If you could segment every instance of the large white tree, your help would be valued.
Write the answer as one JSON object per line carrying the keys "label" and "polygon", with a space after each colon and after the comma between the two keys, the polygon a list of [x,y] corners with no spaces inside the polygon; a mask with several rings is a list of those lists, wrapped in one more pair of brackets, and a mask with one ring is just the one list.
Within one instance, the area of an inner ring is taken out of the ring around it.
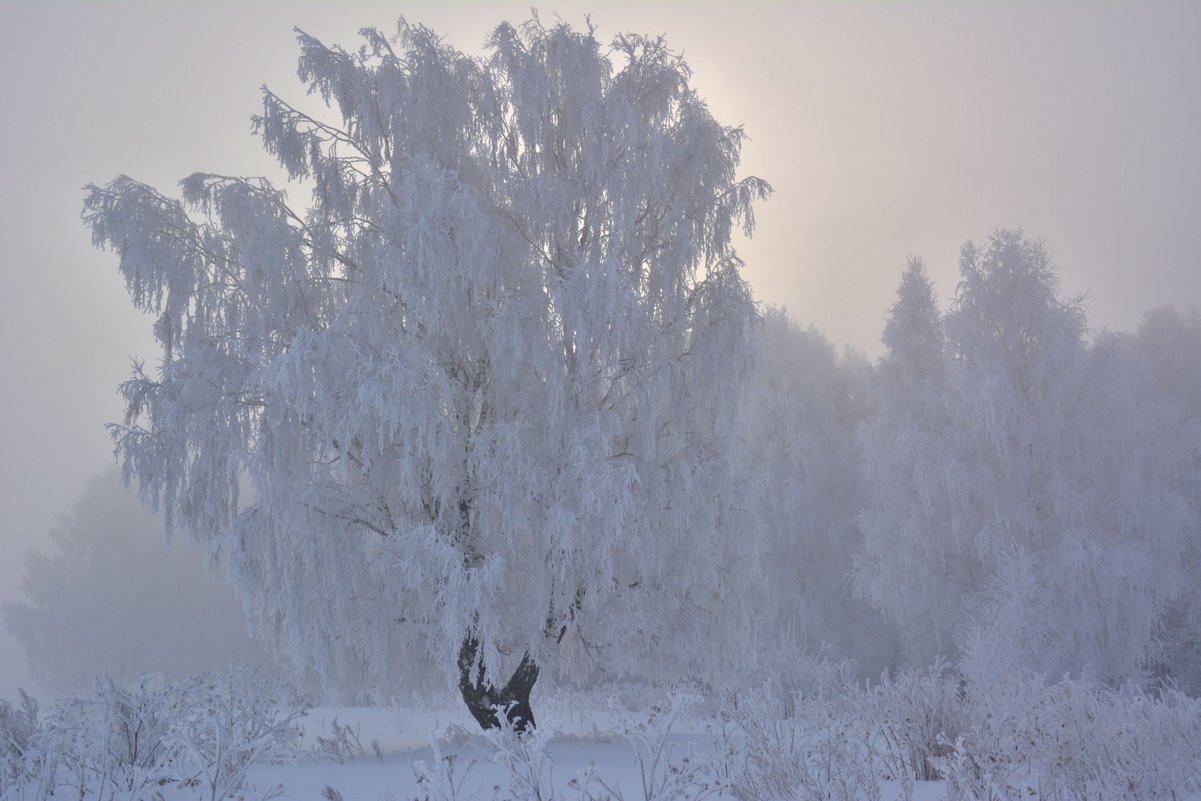
{"label": "large white tree", "polygon": [[[97,245],[114,249],[136,306],[154,312],[163,363],[153,374],[139,367],[123,388],[128,416],[114,431],[124,470],[176,525],[228,549],[232,572],[259,626],[284,646],[298,668],[315,670],[334,688],[394,687],[433,664],[455,676],[471,710],[484,726],[495,721],[489,705],[514,703],[515,717],[531,721],[528,693],[543,665],[574,676],[700,673],[739,649],[719,647],[740,609],[727,583],[730,433],[755,311],[731,238],[753,227],[752,203],[771,191],[761,179],[736,177],[743,132],[718,123],[689,84],[689,67],[660,40],[620,35],[606,48],[593,33],[534,21],[495,29],[485,59],[465,56],[425,28],[401,24],[394,39],[368,28],[352,52],[300,33],[300,76],[340,119],[310,117],[268,90],[254,125],[268,151],[312,194],[303,212],[266,180],[198,174],[184,180],[182,202],[126,177],[88,191],[84,215]],[[240,474],[249,476],[255,497],[242,509],[237,494]]]}

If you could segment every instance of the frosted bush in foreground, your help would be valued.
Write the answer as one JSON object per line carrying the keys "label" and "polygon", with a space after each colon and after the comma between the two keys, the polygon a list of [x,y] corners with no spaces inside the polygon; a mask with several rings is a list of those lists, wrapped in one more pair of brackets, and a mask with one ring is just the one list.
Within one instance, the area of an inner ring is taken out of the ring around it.
{"label": "frosted bush in foreground", "polygon": [[917,780],[944,779],[948,801],[1142,801],[1148,799],[1179,799],[1201,790],[1201,702],[1175,691],[1152,694],[1133,686],[1118,689],[1069,680],[1048,684],[1035,677],[973,685],[945,666],[884,679],[874,687],[846,687],[838,695],[796,697],[789,712],[776,696],[759,693],[740,698],[733,716],[746,738],[716,741],[716,762],[729,771],[729,790],[741,801],[879,799],[883,780],[896,781],[899,798],[912,799]]}
{"label": "frosted bush in foreground", "polygon": [[743,699],[736,717],[745,732],[745,768],[732,781],[731,792],[740,801],[769,801],[784,798],[806,801],[851,801],[880,799],[881,787],[869,745],[873,729],[855,713],[856,707],[847,696],[796,698],[792,704],[794,713],[788,714],[778,698],[760,696]]}
{"label": "frosted bush in foreground", "polygon": [[168,766],[174,761],[176,745],[170,736],[177,705],[172,693],[155,684],[150,677],[144,675],[128,688],[119,687],[109,676],[98,677],[94,684],[95,705],[100,715],[100,729],[107,772],[113,785],[132,794],[169,778]]}
{"label": "frosted bush in foreground", "polygon": [[[670,738],[683,710],[696,700],[674,692],[667,703],[651,705],[644,720],[638,719],[622,711],[620,729],[623,737],[632,746],[639,771],[643,801],[668,801],[679,798],[704,799],[715,791],[712,766],[690,752],[680,753],[680,746]],[[616,792],[613,797],[621,798],[621,792]]]}
{"label": "frosted bush in foreground", "polygon": [[464,759],[457,753],[443,753],[441,745],[436,737],[430,737],[432,761],[428,762],[424,760],[416,760],[411,764],[420,794],[415,801],[464,801],[472,796],[463,789],[467,778],[476,763],[475,759]]}
{"label": "frosted bush in foreground", "polygon": [[514,726],[505,715],[498,715],[499,727],[485,732],[482,739],[494,762],[502,766],[509,778],[509,796],[516,801],[552,801],[555,797],[553,779],[553,763],[546,750],[552,736],[553,726],[543,726],[523,733]]}
{"label": "frosted bush in foreground", "polygon": [[298,720],[304,709],[286,703],[278,686],[257,680],[250,671],[235,668],[225,675],[206,674],[163,687],[146,676],[124,688],[105,675],[96,679],[92,697],[61,699],[43,721],[38,720],[36,703],[22,692],[22,706],[15,708],[8,702],[0,702],[0,799],[6,801],[42,800],[66,790],[71,797],[102,799],[157,797],[164,787],[173,786],[216,801],[239,791],[251,765],[292,760],[299,742]]}
{"label": "frosted bush in foreground", "polygon": [[0,700],[0,798],[7,798],[13,793],[20,793],[26,785],[36,781],[42,771],[43,764],[37,748],[37,738],[40,732],[39,709],[38,703],[23,690],[19,690],[19,703],[15,704],[6,700]]}
{"label": "frosted bush in foreground", "polygon": [[[316,755],[333,761],[341,765],[353,760],[357,757],[366,757],[369,749],[363,745],[358,728],[347,724],[340,724],[336,715],[328,726],[329,737],[318,735],[313,750]],[[382,761],[381,746],[376,738],[369,742],[370,752]]]}
{"label": "frosted bush in foreground", "polygon": [[304,713],[303,709],[283,703],[279,687],[258,680],[247,671],[235,670],[224,676],[207,674],[182,682],[176,691],[181,697],[181,714],[172,728],[170,736],[181,752],[182,770],[190,774],[183,781],[197,783],[206,790],[210,801],[226,797],[240,788],[250,767],[257,763],[277,763],[294,759],[299,744],[300,732],[296,722]]}
{"label": "frosted bush in foreground", "polygon": [[874,748],[885,770],[886,777],[901,780],[934,780],[942,777],[936,767],[937,760],[950,752],[946,742],[954,739],[966,724],[962,680],[945,662],[937,661],[928,670],[904,672],[895,677],[883,676],[879,684],[859,696],[858,713],[865,721],[874,721],[879,728]]}
{"label": "frosted bush in foreground", "polygon": [[1134,687],[1111,689],[1068,680],[1047,686],[1026,679],[980,688],[969,697],[970,724],[951,744],[949,755],[936,760],[946,779],[950,801],[1034,798],[1057,801],[1109,801],[1177,798],[1201,789],[1201,702],[1171,690],[1157,696]]}

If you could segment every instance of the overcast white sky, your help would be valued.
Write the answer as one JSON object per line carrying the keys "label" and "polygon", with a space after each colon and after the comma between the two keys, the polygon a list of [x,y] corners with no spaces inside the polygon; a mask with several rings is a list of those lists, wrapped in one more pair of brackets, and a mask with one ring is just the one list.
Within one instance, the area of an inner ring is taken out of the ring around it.
{"label": "overcast white sky", "polygon": [[[1134,328],[1144,310],[1170,302],[1185,308],[1201,304],[1201,265],[1195,252],[1201,217],[1201,2],[1059,3],[985,2],[824,3],[570,2],[543,4],[541,13],[579,24],[588,11],[604,39],[620,31],[664,33],[694,69],[694,81],[719,120],[747,128],[745,170],[772,181],[777,194],[760,209],[758,235],[741,250],[760,301],[788,306],[796,319],[876,357],[882,320],[909,252],[924,256],[944,298],[953,295],[959,246],[1003,226],[1019,226],[1048,243],[1069,294],[1086,293],[1094,327]],[[147,2],[45,2],[0,0],[0,265],[4,279],[0,305],[0,443],[0,602],[17,598],[22,556],[112,456],[104,424],[122,413],[114,391],[134,354],[155,358],[147,320],[131,310],[111,256],[93,251],[79,219],[84,184],[127,174],[166,189],[192,171],[273,174],[248,128],[264,82],[286,97],[298,97],[293,24],[327,41],[351,44],[358,26],[392,27],[399,13],[440,31],[462,49],[477,49],[496,22],[527,17],[527,2]],[[25,679],[23,658],[0,633],[0,696]]]}

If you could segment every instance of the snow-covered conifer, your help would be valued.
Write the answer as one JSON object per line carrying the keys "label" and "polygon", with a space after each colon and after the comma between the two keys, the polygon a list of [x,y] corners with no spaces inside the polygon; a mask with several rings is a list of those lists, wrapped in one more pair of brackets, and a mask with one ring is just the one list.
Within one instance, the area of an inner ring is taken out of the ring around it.
{"label": "snow-covered conifer", "polygon": [[888,316],[882,340],[888,349],[876,370],[877,410],[858,430],[863,460],[864,501],[858,518],[864,546],[854,571],[858,593],[897,625],[906,659],[914,665],[928,665],[936,655],[954,653],[953,637],[961,618],[962,583],[960,545],[952,535],[949,501],[945,490],[944,459],[948,422],[945,407],[947,387],[947,359],[941,314],[932,284],[920,259],[911,258],[899,286],[897,299]]}

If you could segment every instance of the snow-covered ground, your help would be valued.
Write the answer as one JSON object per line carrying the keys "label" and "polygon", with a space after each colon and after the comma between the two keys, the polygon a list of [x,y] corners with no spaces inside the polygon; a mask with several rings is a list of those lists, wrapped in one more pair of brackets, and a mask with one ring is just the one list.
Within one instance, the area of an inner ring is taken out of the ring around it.
{"label": "snow-covered ground", "polygon": [[[504,799],[513,797],[509,787],[514,778],[465,713],[449,709],[442,713],[391,708],[322,707],[311,710],[304,722],[306,751],[294,764],[255,766],[241,794],[248,801],[266,798],[277,792],[279,797],[299,801],[328,801],[339,796],[346,801],[407,801],[424,798],[450,798],[448,784],[435,789],[418,782],[421,764],[450,766],[457,799]],[[558,718],[549,716],[540,725],[554,732],[545,747],[545,777],[555,799],[603,798],[607,794],[630,801],[644,801],[643,774],[650,765],[640,765],[634,746],[619,733],[616,715],[602,709]],[[667,741],[674,763],[687,754],[705,761],[712,755],[713,742],[699,720],[683,718]],[[335,717],[340,725],[350,725],[367,752],[341,763],[316,753],[317,736],[328,736]],[[916,801],[931,801],[945,797],[944,782],[917,782],[913,796]],[[897,782],[883,782],[882,801],[902,798],[902,789]],[[441,731],[438,760],[428,739],[433,731]],[[705,793],[705,797],[717,801],[727,796],[716,790]],[[372,741],[379,743],[380,755],[372,753]]]}
{"label": "snow-covered ground", "polygon": [[232,669],[229,676],[201,675],[167,687],[146,679],[129,688],[99,678],[90,697],[57,699],[41,712],[27,696],[0,707],[0,801],[46,801],[50,796],[109,801],[266,801],[277,798],[329,801],[884,801],[1201,801],[1201,701],[1171,690],[1150,692],[1069,681],[1016,680],[1004,686],[962,685],[952,673],[919,672],[883,678],[879,684],[790,694],[753,691],[717,702],[710,691],[615,686],[577,693],[547,689],[533,699],[539,727],[520,737],[510,730],[481,732],[459,699],[446,692],[375,707],[299,707],[271,687]]}

